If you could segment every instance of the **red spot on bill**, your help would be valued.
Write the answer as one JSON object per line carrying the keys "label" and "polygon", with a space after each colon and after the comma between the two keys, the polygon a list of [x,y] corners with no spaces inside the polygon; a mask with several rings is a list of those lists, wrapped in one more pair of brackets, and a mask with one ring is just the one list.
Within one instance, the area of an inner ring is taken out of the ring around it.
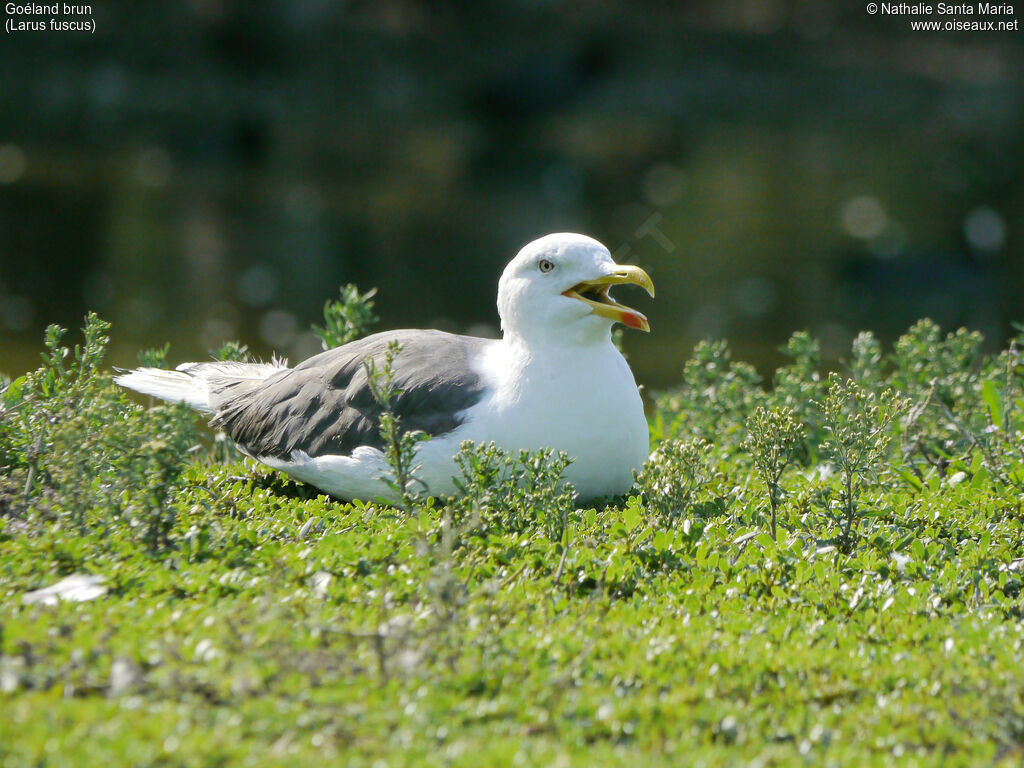
{"label": "red spot on bill", "polygon": [[638,312],[624,311],[622,314],[622,322],[629,327],[636,329],[646,330],[649,327],[646,318]]}

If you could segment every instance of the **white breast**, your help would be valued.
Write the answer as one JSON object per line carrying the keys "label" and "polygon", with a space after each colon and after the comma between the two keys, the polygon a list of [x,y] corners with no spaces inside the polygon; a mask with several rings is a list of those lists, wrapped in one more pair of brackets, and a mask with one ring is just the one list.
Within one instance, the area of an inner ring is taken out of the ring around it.
{"label": "white breast", "polygon": [[[574,460],[565,473],[583,498],[624,493],[633,486],[633,470],[639,470],[649,453],[648,429],[635,379],[621,354],[610,343],[575,350],[569,358],[562,349],[538,353],[535,349],[529,357],[504,345],[495,345],[481,364],[481,370],[493,385],[490,395],[467,412],[465,424],[450,435],[451,441],[493,441],[506,451],[535,450],[547,447],[568,453]],[[449,442],[447,436],[437,443]]]}

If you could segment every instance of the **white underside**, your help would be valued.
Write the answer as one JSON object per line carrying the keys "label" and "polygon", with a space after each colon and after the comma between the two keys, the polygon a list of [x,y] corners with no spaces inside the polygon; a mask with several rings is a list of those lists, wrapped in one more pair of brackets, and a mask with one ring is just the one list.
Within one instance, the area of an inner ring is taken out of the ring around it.
{"label": "white underside", "polygon": [[[564,476],[584,499],[626,493],[633,486],[633,472],[641,468],[649,453],[648,429],[636,383],[626,362],[610,342],[575,352],[569,361],[560,353],[557,360],[535,354],[529,359],[498,341],[476,365],[490,387],[483,400],[463,413],[463,424],[453,431],[420,444],[417,457],[416,489],[425,495],[447,496],[456,492],[453,476],[457,470],[453,459],[463,441],[492,442],[507,451],[536,450],[547,447],[568,453],[573,459]],[[380,450],[361,446],[349,456],[310,456],[297,450],[288,460],[256,456],[260,461],[339,498],[370,500],[380,498],[395,500],[386,480],[389,469]]]}

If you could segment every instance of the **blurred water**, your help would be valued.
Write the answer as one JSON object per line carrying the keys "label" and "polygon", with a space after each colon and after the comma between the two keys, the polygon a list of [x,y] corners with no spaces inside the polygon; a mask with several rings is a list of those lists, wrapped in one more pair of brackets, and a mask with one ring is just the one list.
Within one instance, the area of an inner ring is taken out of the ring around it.
{"label": "blurred water", "polygon": [[523,243],[552,230],[578,230],[600,238],[620,259],[644,265],[657,283],[658,299],[619,292],[650,316],[653,333],[626,339],[637,378],[656,388],[674,381],[696,339],[727,336],[739,355],[769,371],[790,332],[806,327],[819,336],[830,359],[842,357],[856,331],[868,327],[889,339],[925,314],[948,326],[969,324],[998,341],[1023,314],[1021,220],[1024,209],[1024,39],[1018,34],[920,34],[839,3],[498,2],[486,6],[416,2],[193,2],[184,4],[97,4],[97,35],[8,36],[0,54],[0,367],[10,374],[36,364],[42,329],[49,321],[76,327],[88,307],[114,322],[113,363],[130,365],[139,349],[172,341],[171,360],[202,359],[225,338],[240,338],[262,357],[276,350],[297,360],[318,349],[308,328],[340,284],[378,285],[383,327],[422,326],[495,334],[494,294],[501,267]]}

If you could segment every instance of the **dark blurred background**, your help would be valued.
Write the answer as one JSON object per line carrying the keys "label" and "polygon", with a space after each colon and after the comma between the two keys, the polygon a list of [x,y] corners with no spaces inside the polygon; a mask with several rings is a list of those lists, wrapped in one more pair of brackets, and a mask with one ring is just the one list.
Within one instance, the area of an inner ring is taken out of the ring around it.
{"label": "dark blurred background", "polygon": [[380,327],[429,326],[478,333],[496,333],[495,290],[501,267],[526,242],[549,231],[576,230],[598,237],[622,260],[647,267],[659,290],[653,303],[637,290],[618,294],[651,317],[652,335],[627,334],[627,349],[639,380],[657,388],[673,382],[698,338],[725,336],[742,357],[769,374],[788,335],[804,327],[820,337],[829,360],[843,357],[855,332],[868,327],[889,341],[923,315],[951,328],[965,323],[999,343],[1024,316],[1024,32],[911,32],[908,17],[869,16],[860,0],[709,0],[705,2],[344,0],[193,0],[184,2],[93,4],[97,33],[9,33],[0,44],[0,370],[13,374],[37,365],[43,327],[53,321],[77,329],[88,307],[114,323],[112,364],[133,364],[137,350],[172,341],[170,360],[204,359],[225,339],[239,338],[264,357],[275,349],[297,360],[319,349],[308,329],[342,282],[379,287]]}

